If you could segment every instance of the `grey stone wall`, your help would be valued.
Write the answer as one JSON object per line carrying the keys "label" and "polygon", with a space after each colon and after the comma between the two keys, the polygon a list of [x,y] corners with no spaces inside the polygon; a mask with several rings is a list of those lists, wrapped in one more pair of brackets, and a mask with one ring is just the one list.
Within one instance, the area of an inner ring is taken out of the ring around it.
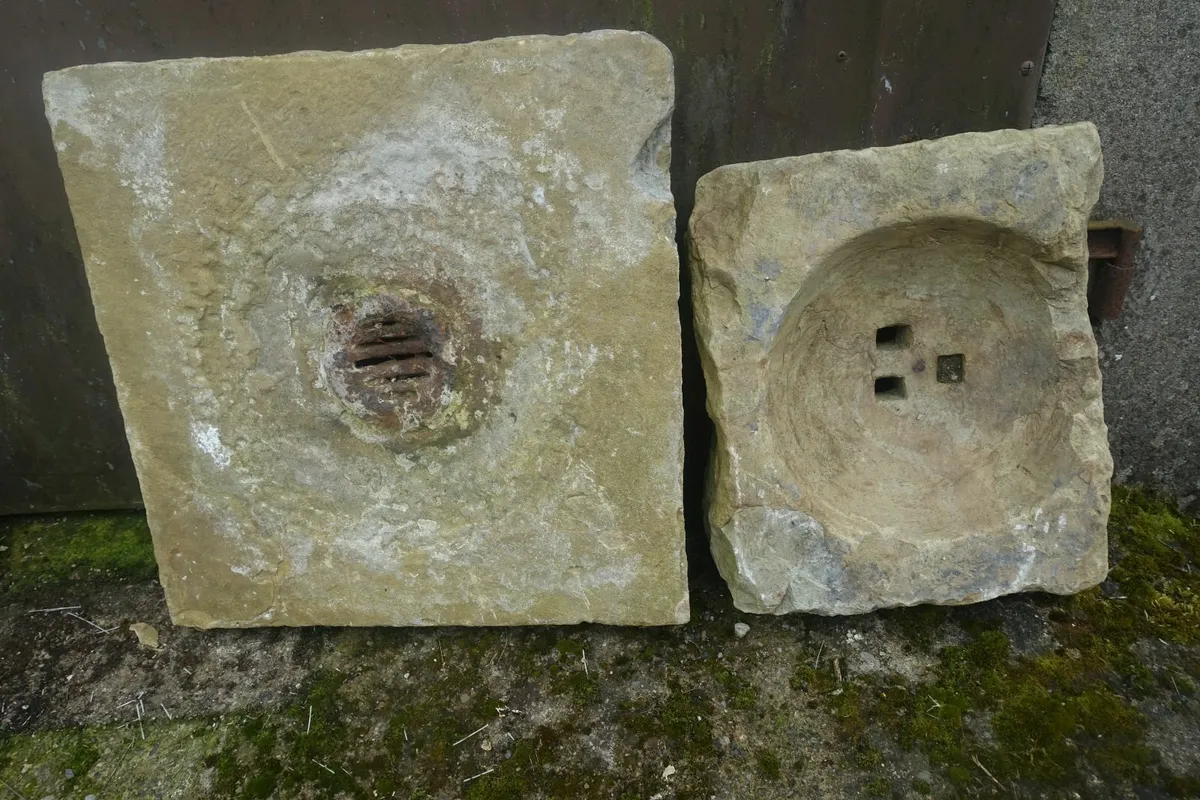
{"label": "grey stone wall", "polygon": [[1200,3],[1191,0],[1059,0],[1035,116],[1035,125],[1089,120],[1098,125],[1105,153],[1106,177],[1094,218],[1126,218],[1145,226],[1145,235],[1137,259],[1138,273],[1121,318],[1098,326],[1106,411],[1118,482],[1144,483],[1173,493],[1187,511],[1200,513]]}

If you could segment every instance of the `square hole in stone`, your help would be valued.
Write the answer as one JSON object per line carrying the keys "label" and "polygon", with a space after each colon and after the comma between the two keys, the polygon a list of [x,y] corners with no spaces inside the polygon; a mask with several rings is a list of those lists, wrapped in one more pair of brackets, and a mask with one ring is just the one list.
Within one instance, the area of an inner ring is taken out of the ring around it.
{"label": "square hole in stone", "polygon": [[941,383],[961,383],[964,378],[964,354],[953,354],[938,356],[937,367],[937,381]]}
{"label": "square hole in stone", "polygon": [[901,399],[906,397],[906,392],[903,377],[897,376],[884,376],[882,377],[877,377],[874,382],[874,392],[877,398],[884,399]]}
{"label": "square hole in stone", "polygon": [[876,334],[876,346],[880,348],[897,348],[909,346],[911,337],[911,326],[904,324],[897,324],[878,328]]}

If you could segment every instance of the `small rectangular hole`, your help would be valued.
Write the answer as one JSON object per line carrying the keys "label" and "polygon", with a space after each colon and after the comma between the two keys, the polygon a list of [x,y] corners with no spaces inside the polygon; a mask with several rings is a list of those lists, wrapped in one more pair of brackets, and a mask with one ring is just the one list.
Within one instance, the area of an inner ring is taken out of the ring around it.
{"label": "small rectangular hole", "polygon": [[875,379],[874,384],[874,392],[877,398],[888,399],[902,399],[906,397],[906,392],[903,377],[897,376],[883,376]]}
{"label": "small rectangular hole", "polygon": [[896,324],[876,329],[876,346],[880,348],[899,348],[908,346],[911,339],[911,326],[904,324]]}
{"label": "small rectangular hole", "polygon": [[964,380],[965,363],[964,354],[938,355],[937,368],[937,382],[942,383],[960,383]]}

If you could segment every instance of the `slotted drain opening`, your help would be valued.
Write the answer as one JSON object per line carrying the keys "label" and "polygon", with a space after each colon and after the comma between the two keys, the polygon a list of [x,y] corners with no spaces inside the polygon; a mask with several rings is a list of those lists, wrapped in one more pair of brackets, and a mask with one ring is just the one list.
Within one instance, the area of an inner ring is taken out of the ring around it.
{"label": "slotted drain opening", "polygon": [[901,399],[905,398],[907,394],[903,377],[895,375],[878,377],[874,379],[874,392],[877,399],[890,400]]}
{"label": "slotted drain opening", "polygon": [[912,329],[910,325],[904,324],[894,324],[876,329],[876,346],[881,349],[897,349],[908,347],[912,338]]}
{"label": "slotted drain opening", "polygon": [[377,295],[356,305],[336,305],[333,310],[329,343],[331,354],[329,365],[330,386],[355,414],[364,419],[388,426],[409,429],[419,425],[442,407],[446,393],[454,381],[455,369],[442,357],[446,335],[443,324],[432,310],[392,295]]}
{"label": "slotted drain opening", "polygon": [[[395,316],[383,319],[363,320],[356,329],[347,352],[347,359],[368,385],[406,384],[429,376],[435,354],[433,346],[415,320],[406,320]],[[398,390],[406,387],[392,386]]]}
{"label": "slotted drain opening", "polygon": [[430,374],[430,362],[435,356],[431,343],[411,326],[398,319],[392,318],[364,323],[356,333],[348,355],[354,369],[364,372],[368,382],[383,383],[402,383],[426,377]]}

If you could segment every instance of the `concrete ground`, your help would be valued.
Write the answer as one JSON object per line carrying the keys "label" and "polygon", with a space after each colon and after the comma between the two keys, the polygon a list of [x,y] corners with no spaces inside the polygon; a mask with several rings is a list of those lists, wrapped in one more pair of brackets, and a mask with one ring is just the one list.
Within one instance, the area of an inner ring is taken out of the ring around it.
{"label": "concrete ground", "polygon": [[[158,585],[144,522],[136,513],[0,520],[0,796],[19,798],[614,798],[971,797],[1156,798],[1200,796],[1200,523],[1139,492],[1118,490],[1111,531],[1114,567],[1106,584],[1072,599],[1030,594],[955,609],[920,607],[849,618],[753,617],[732,609],[721,581],[704,563],[693,569],[693,622],[679,628],[375,629],[269,629],[205,632],[171,626]],[[143,644],[129,626],[140,621],[157,629],[158,649]]]}

